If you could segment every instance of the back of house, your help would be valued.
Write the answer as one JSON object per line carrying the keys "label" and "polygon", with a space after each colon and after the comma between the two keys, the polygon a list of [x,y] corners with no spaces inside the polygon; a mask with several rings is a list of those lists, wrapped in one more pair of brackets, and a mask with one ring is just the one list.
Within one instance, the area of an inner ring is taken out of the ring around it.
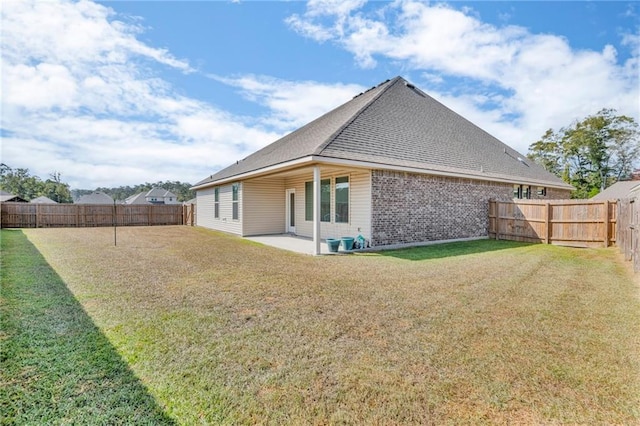
{"label": "back of house", "polygon": [[509,200],[514,198],[551,199],[568,198],[572,187],[475,125],[438,102],[400,76],[372,88],[308,124],[196,184],[198,225],[243,236],[288,233],[318,239],[346,236],[362,236],[373,246],[379,246],[487,236],[488,226],[488,203],[490,199]]}

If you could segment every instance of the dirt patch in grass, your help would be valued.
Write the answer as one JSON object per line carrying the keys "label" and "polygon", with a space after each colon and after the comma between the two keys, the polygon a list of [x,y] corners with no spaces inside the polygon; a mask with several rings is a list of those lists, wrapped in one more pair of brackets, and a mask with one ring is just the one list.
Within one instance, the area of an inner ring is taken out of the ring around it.
{"label": "dirt patch in grass", "polygon": [[316,257],[294,254],[202,229],[185,227],[119,228],[117,248],[110,229],[41,229],[24,231],[102,332],[169,415],[182,423],[210,422],[247,423],[636,423],[640,421],[640,303],[637,284],[615,250],[589,250],[488,241],[469,242],[459,246],[433,246],[405,252]]}

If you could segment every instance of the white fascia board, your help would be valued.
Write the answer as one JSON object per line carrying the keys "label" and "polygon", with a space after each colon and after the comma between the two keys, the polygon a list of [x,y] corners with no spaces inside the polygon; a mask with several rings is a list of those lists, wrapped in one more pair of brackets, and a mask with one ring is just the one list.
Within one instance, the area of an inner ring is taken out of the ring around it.
{"label": "white fascia board", "polygon": [[483,175],[460,172],[451,172],[434,169],[391,165],[380,163],[324,157],[318,156],[313,156],[313,162],[336,165],[343,165],[352,167],[374,169],[399,171],[420,174],[427,174],[439,176],[462,178],[514,184],[534,184],[550,188],[569,190],[575,189],[567,184],[553,184],[548,182],[530,179],[515,179],[498,177],[487,175]]}
{"label": "white fascia board", "polygon": [[387,164],[319,156],[306,156],[298,159],[252,171],[240,174],[192,187],[193,190],[198,190],[227,183],[284,171],[301,166],[315,163],[333,165],[338,165],[359,168],[400,171],[403,172],[440,176],[497,182],[513,184],[533,184],[549,188],[553,188],[567,190],[571,190],[574,188],[567,184],[555,184],[543,181],[528,179],[505,178],[492,176],[460,172],[452,172],[433,169],[391,165]]}
{"label": "white fascia board", "polygon": [[192,187],[193,190],[198,190],[213,186],[221,185],[226,183],[238,181],[261,176],[267,174],[284,171],[288,169],[314,162],[313,157],[308,156],[301,158],[255,170],[243,173],[226,178],[206,183]]}

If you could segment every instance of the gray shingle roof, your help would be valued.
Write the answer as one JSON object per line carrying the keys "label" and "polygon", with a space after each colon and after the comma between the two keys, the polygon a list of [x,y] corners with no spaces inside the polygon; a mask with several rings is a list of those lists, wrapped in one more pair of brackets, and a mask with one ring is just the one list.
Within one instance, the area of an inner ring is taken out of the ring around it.
{"label": "gray shingle roof", "polygon": [[57,204],[57,202],[45,196],[40,196],[36,198],[35,198],[30,201],[30,203],[49,204]]}
{"label": "gray shingle roof", "polygon": [[145,195],[146,195],[143,191],[143,193],[134,194],[134,195],[128,197],[124,200],[124,204],[152,204],[146,200]]}
{"label": "gray shingle roof", "polygon": [[353,160],[389,166],[406,167],[435,172],[441,172],[482,179],[501,179],[516,180],[525,183],[537,183],[570,189],[569,185],[464,118],[441,104],[400,77],[396,77],[375,87],[308,124],[238,162],[199,182],[197,186],[312,155],[334,159]]}
{"label": "gray shingle roof", "polygon": [[102,192],[98,191],[93,193],[81,196],[78,200],[75,201],[75,204],[113,204],[114,200],[108,195]]}
{"label": "gray shingle roof", "polygon": [[591,199],[596,200],[611,200],[615,199],[628,198],[630,197],[630,193],[636,186],[640,185],[640,181],[634,180],[630,181],[620,181],[615,183],[598,194]]}
{"label": "gray shingle roof", "polygon": [[26,200],[19,196],[14,195],[4,191],[0,194],[0,202],[27,202]]}
{"label": "gray shingle roof", "polygon": [[164,188],[156,187],[155,187],[146,193],[146,197],[163,197],[161,198],[171,197],[175,198],[177,196]]}

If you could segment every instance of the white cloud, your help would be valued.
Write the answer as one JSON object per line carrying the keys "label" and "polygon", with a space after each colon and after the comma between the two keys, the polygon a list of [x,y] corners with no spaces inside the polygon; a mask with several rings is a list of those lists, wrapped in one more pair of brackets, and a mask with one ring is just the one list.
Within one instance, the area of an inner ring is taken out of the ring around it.
{"label": "white cloud", "polygon": [[292,15],[285,20],[285,22],[300,34],[320,42],[327,41],[335,37],[332,29],[327,28],[322,25],[314,24],[298,15]]}
{"label": "white cloud", "polygon": [[[535,34],[525,28],[512,25],[498,26],[483,22],[478,14],[470,9],[459,10],[447,4],[431,4],[410,0],[399,1],[363,10],[361,1],[346,10],[336,6],[333,15],[327,3],[319,17],[315,7],[309,6],[306,13],[297,17],[291,28],[313,39],[313,34],[305,33],[304,28],[313,28],[316,34],[331,34],[330,40],[354,55],[356,62],[363,68],[376,67],[378,59],[392,60],[403,65],[405,70],[419,72],[423,80],[416,83],[460,113],[522,152],[549,127],[558,128],[607,106],[640,120],[639,104],[638,49],[622,64],[618,62],[616,49],[608,44],[599,51],[573,49],[566,37],[550,34]],[[638,44],[638,35],[628,34],[621,37],[621,44],[632,47]],[[475,83],[447,89],[446,82],[466,79]],[[502,96],[501,102],[488,104],[486,99]]]}
{"label": "white cloud", "polygon": [[118,20],[110,8],[90,2],[18,2],[3,2],[2,13],[3,34],[2,39],[2,161],[12,167],[23,167],[45,179],[52,170],[61,172],[65,181],[75,188],[124,185],[161,180],[179,180],[193,183],[281,136],[278,132],[267,130],[260,124],[216,109],[205,103],[176,94],[171,85],[158,77],[153,67],[164,66],[186,73],[194,71],[187,61],[175,58],[168,51],[147,46],[135,38],[143,29],[134,19]]}
{"label": "white cloud", "polygon": [[[294,14],[287,18],[285,22],[300,33],[319,42],[323,42],[344,34],[343,28],[344,24],[350,13],[362,7],[366,2],[366,0],[310,0],[307,4],[307,10],[304,16]],[[327,16],[335,19],[335,23],[329,27],[311,22],[308,18],[322,18]]]}
{"label": "white cloud", "polygon": [[[187,73],[195,72],[188,62],[174,57],[168,51],[143,44],[136,38],[144,29],[134,17],[117,17],[110,8],[87,1],[73,2],[8,2],[3,4],[2,72],[2,161],[12,167],[27,167],[34,174],[45,178],[52,171],[60,171],[73,188],[123,185],[160,180],[177,180],[195,183],[218,169],[238,160],[346,101],[364,89],[359,85],[325,84],[311,81],[293,82],[262,76],[212,77],[239,89],[242,95],[266,108],[265,115],[257,117],[239,117],[200,101],[177,94],[171,85],[160,78],[153,68],[161,65]],[[314,2],[318,14],[331,7],[330,2]],[[359,2],[340,5],[341,13],[346,13]]]}
{"label": "white cloud", "polygon": [[348,101],[365,89],[362,85],[350,84],[330,84],[311,81],[288,81],[266,76],[245,75],[240,77],[228,78],[216,76],[211,77],[226,84],[239,88],[243,96],[268,108],[269,116],[262,119],[263,124],[284,131],[291,131],[317,118],[332,109]]}
{"label": "white cloud", "polygon": [[309,0],[307,4],[307,14],[311,16],[333,15],[338,17],[342,17],[346,16],[353,11],[358,9],[366,3],[366,0]]}

